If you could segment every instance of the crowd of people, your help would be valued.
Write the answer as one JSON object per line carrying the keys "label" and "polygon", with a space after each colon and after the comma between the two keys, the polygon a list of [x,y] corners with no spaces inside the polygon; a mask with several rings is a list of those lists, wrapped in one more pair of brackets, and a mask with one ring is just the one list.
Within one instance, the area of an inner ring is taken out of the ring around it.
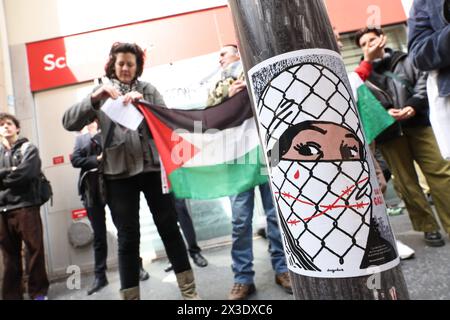
{"label": "crowd of people", "polygon": [[[109,99],[121,99],[125,105],[142,99],[160,106],[166,106],[163,97],[153,85],[139,79],[144,69],[145,53],[136,43],[113,43],[105,68],[106,81],[98,85],[83,99],[73,104],[63,115],[63,125],[66,130],[86,132],[77,136],[71,161],[74,168],[80,168],[78,190],[92,226],[95,273],[94,282],[86,293],[91,295],[107,286],[107,240],[105,206],[109,208],[113,222],[117,230],[120,295],[123,300],[140,300],[140,283],[151,276],[144,270],[140,250],[139,204],[143,192],[170,263],[165,271],[174,271],[182,299],[200,299],[188,254],[199,268],[207,267],[208,261],[202,254],[196,238],[195,225],[184,199],[175,199],[172,194],[163,192],[160,160],[151,131],[144,120],[135,131],[128,129],[110,119],[100,108]],[[375,159],[376,149],[380,150],[383,159],[374,160],[385,161],[399,197],[404,201],[413,229],[423,233],[425,244],[432,247],[444,246],[445,242],[439,225],[450,235],[450,200],[446,193],[450,188],[450,110],[450,0],[415,0],[408,23],[409,29],[409,54],[386,47],[387,37],[380,28],[365,28],[356,33],[355,42],[362,52],[361,65],[355,70],[378,101],[395,121],[376,137],[371,147]],[[20,135],[20,121],[13,115],[1,112],[0,117],[0,244],[4,260],[3,299],[24,299],[22,255],[25,251],[29,298],[38,300],[47,299],[49,284],[45,264],[42,223],[39,208],[43,204],[39,196],[41,164],[38,148]],[[231,258],[234,283],[228,296],[230,300],[244,300],[256,291],[253,266],[252,225],[255,197],[255,188],[230,196],[232,233]],[[270,186],[267,182],[259,186],[267,223],[265,229],[257,232],[268,238],[275,283],[292,295],[292,286]],[[206,107],[217,105],[243,90],[247,90],[245,76],[237,45],[225,45],[219,51],[220,79],[209,91],[209,96],[204,98]],[[418,171],[423,173],[440,222],[435,217],[430,203],[419,182]],[[379,184],[385,189],[387,175],[379,169]],[[413,257],[414,252],[403,257]]]}

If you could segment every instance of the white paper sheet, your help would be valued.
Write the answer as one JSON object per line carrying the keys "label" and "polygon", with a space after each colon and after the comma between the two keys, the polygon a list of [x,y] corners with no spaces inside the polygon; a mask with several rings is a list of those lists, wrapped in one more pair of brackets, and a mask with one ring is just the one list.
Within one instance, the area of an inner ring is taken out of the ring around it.
{"label": "white paper sheet", "polygon": [[100,109],[104,112],[114,121],[132,130],[136,130],[144,118],[142,114],[138,111],[134,105],[130,103],[126,105],[123,104],[123,97],[120,97],[114,100],[114,99],[109,98]]}

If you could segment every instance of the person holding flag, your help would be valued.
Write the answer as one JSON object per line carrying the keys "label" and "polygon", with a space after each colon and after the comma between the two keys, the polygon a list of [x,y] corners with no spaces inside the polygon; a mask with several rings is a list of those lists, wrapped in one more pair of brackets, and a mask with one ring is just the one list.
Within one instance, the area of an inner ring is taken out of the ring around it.
{"label": "person holding flag", "polygon": [[184,299],[198,299],[194,276],[177,222],[177,216],[172,195],[163,193],[159,156],[147,123],[143,120],[136,130],[131,130],[111,120],[100,108],[109,99],[120,99],[124,106],[142,99],[160,106],[165,106],[164,100],[156,88],[149,83],[137,80],[143,73],[145,53],[137,44],[116,42],[112,45],[108,61],[105,67],[105,73],[110,82],[97,87],[85,98],[68,109],[63,116],[63,126],[70,131],[78,131],[97,117],[102,131],[103,157],[104,172],[106,185],[107,203],[111,211],[113,221],[118,231],[118,244],[119,268],[121,287],[120,294],[123,299],[136,300],[140,298],[139,281],[139,253],[140,237],[139,210],[140,192],[143,192],[153,216],[154,221],[163,243],[169,260],[173,266],[179,288]]}
{"label": "person holding flag", "polygon": [[[232,209],[232,246],[231,253],[233,262],[232,267],[234,275],[234,284],[228,297],[231,300],[240,300],[245,299],[256,290],[254,283],[252,239],[252,222],[255,192],[252,188],[230,197]],[[233,45],[226,45],[221,48],[219,62],[222,69],[221,78],[209,93],[207,103],[210,107],[218,104],[232,97],[242,91],[246,90],[246,84],[237,46]],[[292,294],[292,288],[289,275],[276,213],[268,181],[259,186],[267,221],[267,236],[269,240],[272,266],[275,272],[275,283],[279,285],[287,292]]]}
{"label": "person holding flag", "polygon": [[231,253],[233,262],[234,284],[228,298],[232,300],[245,299],[255,291],[254,281],[252,239],[252,222],[254,203],[254,187],[259,186],[267,220],[272,266],[275,272],[275,282],[288,292],[293,293],[289,276],[276,214],[266,173],[261,173],[267,168],[261,156],[261,148],[257,132],[256,124],[245,82],[239,55],[235,45],[225,45],[220,52],[220,64],[223,70],[220,79],[211,91],[207,101],[207,108],[200,110],[182,110],[163,108],[143,100],[139,101],[138,107],[144,116],[151,131],[167,176],[167,184],[178,199],[213,199],[225,196],[231,196],[232,212],[232,237],[233,241]]}

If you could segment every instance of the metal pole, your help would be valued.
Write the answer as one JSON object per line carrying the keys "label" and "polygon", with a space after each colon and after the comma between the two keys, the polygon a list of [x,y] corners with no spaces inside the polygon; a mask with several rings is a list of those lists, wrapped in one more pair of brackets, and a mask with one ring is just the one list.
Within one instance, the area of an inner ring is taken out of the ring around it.
{"label": "metal pole", "polygon": [[[265,154],[270,155],[270,142],[273,137],[279,138],[277,130],[288,122],[287,112],[278,123],[278,129],[269,130],[275,121],[270,121],[262,108],[266,107],[276,117],[280,107],[292,107],[296,97],[292,98],[292,82],[287,90],[277,88],[271,99],[275,99],[283,93],[286,104],[280,103],[271,109],[270,101],[262,101],[270,92],[270,86],[283,81],[281,76],[286,70],[290,72],[289,78],[294,72],[301,74],[298,68],[307,60],[313,72],[326,69],[336,73],[342,84],[349,84],[342,61],[337,55],[338,49],[324,3],[320,0],[229,0],[238,40],[241,57],[247,76],[247,83],[253,94],[253,108],[258,121]],[[362,274],[358,264],[359,275],[335,276],[334,272],[344,270],[345,263],[355,263],[356,258],[345,255],[352,250],[358,251],[357,243],[362,234],[346,232],[353,242],[345,253],[331,249],[334,244],[329,236],[344,223],[315,203],[317,213],[308,218],[302,217],[302,210],[295,209],[299,203],[291,202],[289,198],[298,197],[295,201],[311,205],[303,196],[306,189],[300,189],[298,194],[287,193],[283,194],[281,189],[277,189],[276,172],[272,171],[271,186],[277,205],[280,228],[283,236],[294,292],[295,299],[410,299],[399,263],[391,228],[388,222],[383,226],[384,238],[391,238],[389,243],[381,239],[385,245],[383,250],[392,252],[390,257],[379,255],[390,266]],[[378,224],[373,221],[387,221],[385,206],[376,204],[374,192],[377,186],[372,169],[367,169],[367,180],[372,182],[371,186],[364,186],[369,193],[366,204],[370,203],[370,222],[362,222],[360,231],[367,226],[367,244],[365,258],[378,254],[383,245],[375,245],[378,249],[368,248],[371,241],[380,235]],[[317,224],[322,219],[335,220],[330,232],[321,238],[313,232],[312,220]],[[336,268],[332,273],[326,274],[327,269],[320,265],[321,254],[327,254],[330,258],[324,258],[325,263],[339,256],[337,264],[342,263],[342,269]],[[319,240],[320,250],[309,248],[309,241],[302,238],[306,231]],[[361,132],[359,122],[352,127],[345,122],[349,112],[340,115],[344,122],[339,125],[353,132]],[[339,63],[329,63],[327,68],[317,67],[313,62],[323,59]],[[288,204],[296,218],[286,217],[286,208],[282,208],[283,204]],[[361,164],[365,168],[373,168],[371,161],[367,159],[367,164]],[[385,211],[374,220],[376,209]],[[298,116],[288,127],[294,125],[301,116],[301,110]],[[292,177],[291,181],[299,178],[298,170]],[[330,120],[325,116],[320,116],[315,120]],[[299,108],[304,111],[307,107],[300,103]],[[355,189],[360,186],[361,180],[354,184]],[[317,81],[309,89],[313,93]],[[305,49],[311,49],[306,58]],[[352,110],[350,97],[348,110]],[[305,85],[309,81],[305,80],[299,87]],[[325,103],[332,105],[332,101],[328,99]],[[297,52],[301,57],[296,60]],[[318,60],[314,58],[317,51]],[[294,251],[300,254],[295,257]],[[350,207],[348,200],[345,204]],[[308,77],[309,73],[302,73]]]}

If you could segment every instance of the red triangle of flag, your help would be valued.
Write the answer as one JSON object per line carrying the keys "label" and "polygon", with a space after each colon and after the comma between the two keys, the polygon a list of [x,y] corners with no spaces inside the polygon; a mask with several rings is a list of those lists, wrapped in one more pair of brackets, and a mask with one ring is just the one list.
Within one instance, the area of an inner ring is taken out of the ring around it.
{"label": "red triangle of flag", "polygon": [[184,139],[173,130],[167,126],[146,107],[139,104],[137,108],[142,112],[151,132],[165,169],[168,176],[175,170],[183,166],[188,161],[193,158],[196,154],[200,152],[199,148]]}

